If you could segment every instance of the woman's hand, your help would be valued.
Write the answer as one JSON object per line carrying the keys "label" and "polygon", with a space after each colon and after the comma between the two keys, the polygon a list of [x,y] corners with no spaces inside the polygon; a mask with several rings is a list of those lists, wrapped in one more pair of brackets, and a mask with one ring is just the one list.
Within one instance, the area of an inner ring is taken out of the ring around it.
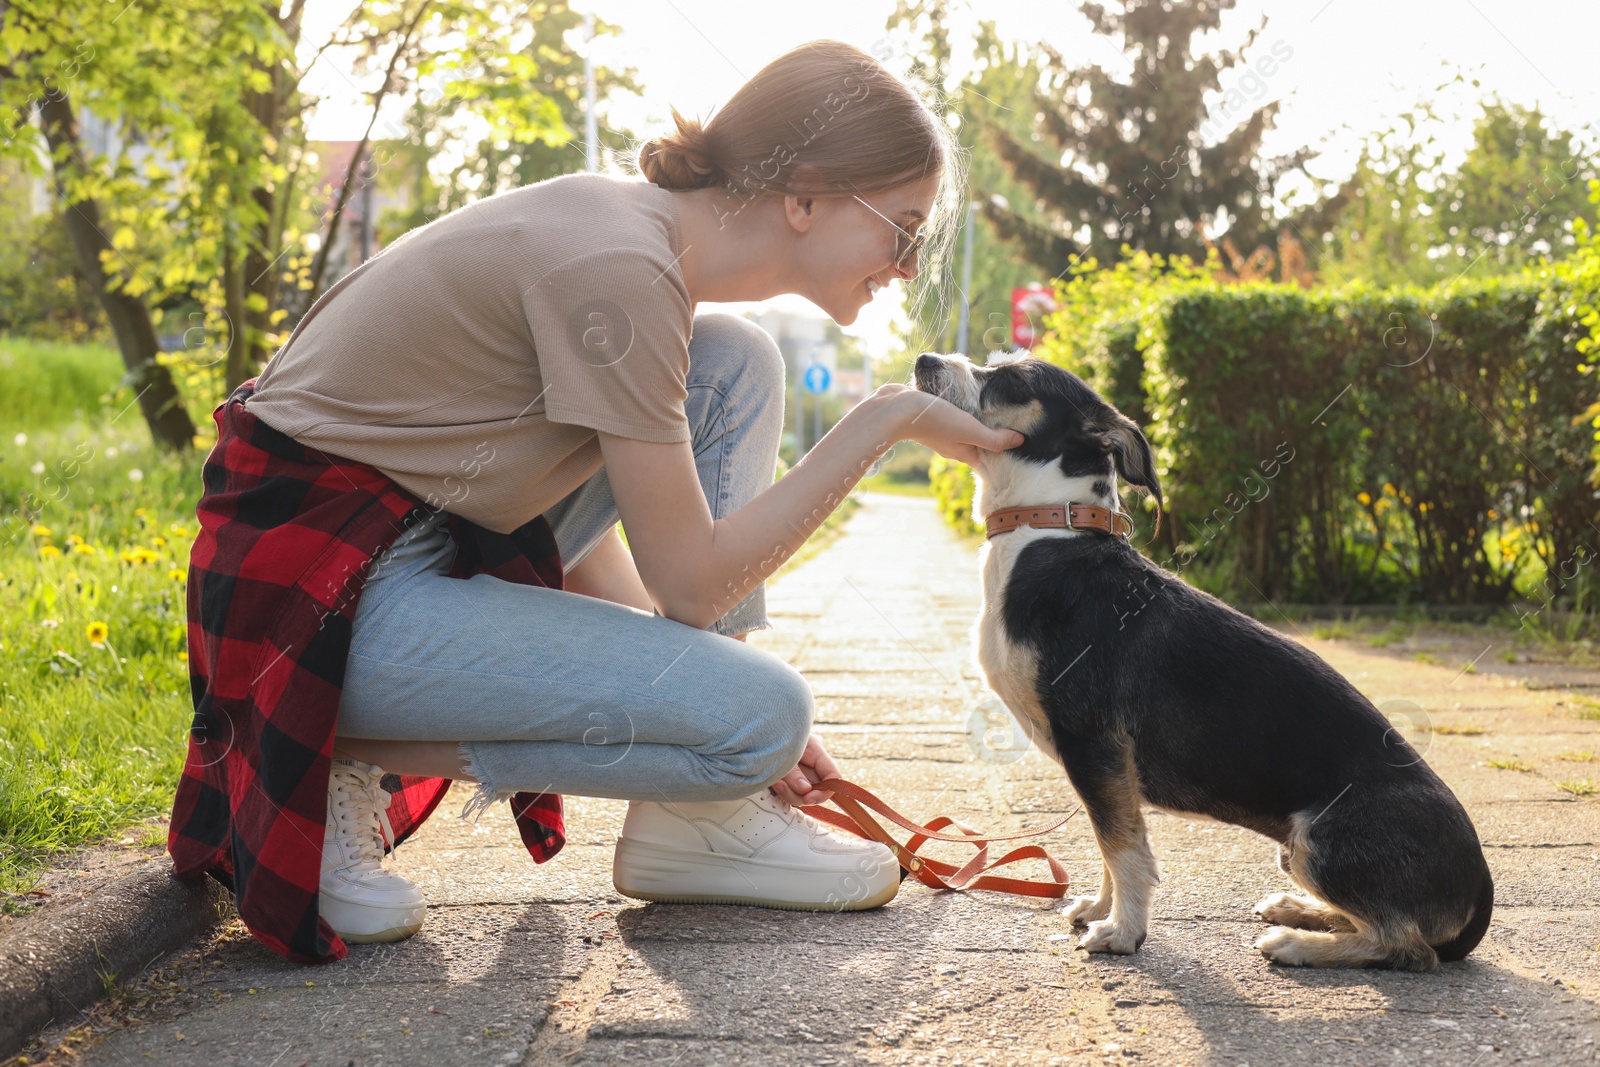
{"label": "woman's hand", "polygon": [[838,765],[825,749],[814,734],[809,737],[798,766],[769,788],[769,792],[790,805],[813,805],[823,803],[832,797],[833,792],[814,789],[816,783],[828,778],[841,776]]}
{"label": "woman's hand", "polygon": [[917,441],[942,456],[974,466],[981,450],[1002,451],[1019,446],[1025,438],[1015,430],[989,427],[967,412],[943,399],[921,391],[903,383],[888,383],[876,390],[874,395],[885,395],[898,405],[901,417],[897,423],[896,439]]}

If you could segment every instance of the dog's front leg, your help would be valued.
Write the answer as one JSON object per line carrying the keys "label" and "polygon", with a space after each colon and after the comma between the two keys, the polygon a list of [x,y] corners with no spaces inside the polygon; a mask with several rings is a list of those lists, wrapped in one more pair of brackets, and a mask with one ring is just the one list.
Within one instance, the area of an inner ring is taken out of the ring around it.
{"label": "dog's front leg", "polygon": [[1071,900],[1063,913],[1072,925],[1079,928],[1086,927],[1089,923],[1107,918],[1110,914],[1113,897],[1113,885],[1110,866],[1103,861],[1100,888],[1097,896],[1078,896]]}
{"label": "dog's front leg", "polygon": [[1078,946],[1091,952],[1134,953],[1143,942],[1148,928],[1151,892],[1160,879],[1140,807],[1140,792],[1128,744],[1105,740],[1071,738],[1061,744],[1064,766],[1089,815],[1104,865],[1100,895],[1092,900],[1077,899],[1065,912],[1075,925],[1087,922],[1087,931]]}

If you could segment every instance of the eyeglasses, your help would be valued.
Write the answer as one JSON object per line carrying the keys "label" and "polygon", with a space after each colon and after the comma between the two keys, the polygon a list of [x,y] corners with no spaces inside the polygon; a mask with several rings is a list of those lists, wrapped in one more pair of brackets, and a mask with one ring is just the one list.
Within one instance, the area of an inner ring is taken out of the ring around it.
{"label": "eyeglasses", "polygon": [[858,195],[851,194],[864,206],[895,228],[897,235],[893,265],[897,269],[903,269],[905,264],[921,250],[927,240],[927,233],[921,231],[913,237],[890,218],[879,211]]}

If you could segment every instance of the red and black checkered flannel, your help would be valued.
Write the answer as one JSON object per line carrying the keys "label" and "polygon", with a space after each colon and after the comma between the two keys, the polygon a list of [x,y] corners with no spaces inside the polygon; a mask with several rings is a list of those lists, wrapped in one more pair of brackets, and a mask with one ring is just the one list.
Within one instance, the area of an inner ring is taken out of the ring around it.
{"label": "red and black checkered flannel", "polygon": [[[207,873],[232,891],[240,917],[256,938],[293,961],[308,963],[341,959],[348,948],[317,913],[332,748],[355,611],[368,566],[429,507],[377,469],[312,450],[267,425],[246,409],[253,379],[215,410],[220,438],[204,464],[198,538],[191,551],[187,601],[190,682],[195,709],[185,766],[176,793],[168,840],[176,875],[191,881]],[[562,569],[552,531],[542,516],[504,536],[452,515],[448,524],[459,549],[451,577],[488,573],[508,581],[562,588]],[[518,792],[510,803],[523,842],[537,863],[555,856],[565,839],[560,796]],[[388,812],[397,845],[421,825],[448,792],[450,780],[388,774],[382,784],[393,796]]]}

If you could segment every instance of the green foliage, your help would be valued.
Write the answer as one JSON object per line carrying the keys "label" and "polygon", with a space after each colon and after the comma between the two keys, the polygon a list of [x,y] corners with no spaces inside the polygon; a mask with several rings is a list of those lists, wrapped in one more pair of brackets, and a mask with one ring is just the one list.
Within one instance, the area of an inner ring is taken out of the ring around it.
{"label": "green foliage", "polygon": [[942,516],[961,534],[970,536],[981,534],[981,526],[973,519],[972,510],[974,500],[975,480],[971,467],[935,454],[930,463],[929,478],[933,494]]}
{"label": "green foliage", "polygon": [[0,440],[0,651],[8,666],[0,678],[0,893],[23,891],[52,856],[168,811],[183,757],[185,732],[192,713],[185,660],[184,577],[200,481],[199,458],[157,454],[142,423],[135,416],[117,417],[132,397],[116,390],[117,360],[107,349],[4,343],[0,347],[14,358],[0,361],[0,399],[38,398],[37,424],[20,444],[10,433]]}
{"label": "green foliage", "polygon": [[[1585,359],[1585,373],[1594,374],[1594,364],[1600,361],[1600,235],[1582,218],[1574,223],[1577,252],[1563,267],[1572,294],[1570,317],[1574,323],[1574,347]],[[1600,462],[1600,402],[1596,402],[1583,414],[1594,429],[1593,457]],[[1589,182],[1589,201],[1600,207],[1600,179]]]}
{"label": "green foliage", "polygon": [[1474,142],[1461,166],[1444,176],[1431,203],[1438,233],[1449,249],[1446,269],[1464,270],[1475,261],[1499,271],[1513,270],[1544,257],[1559,258],[1574,249],[1571,221],[1578,218],[1595,219],[1587,198],[1587,182],[1600,174],[1594,155],[1578,145],[1575,134],[1549,127],[1540,110],[1506,102],[1496,97],[1483,101],[1482,112],[1474,126]]}
{"label": "green foliage", "polygon": [[[947,95],[944,112],[957,124],[957,137],[969,153],[968,186],[973,200],[997,201],[1034,224],[1042,224],[1029,190],[1011,177],[1004,163],[981,138],[981,129],[994,125],[1024,139],[1030,134],[1033,93],[1042,76],[1041,60],[1018,44],[1002,41],[992,22],[980,21],[972,46],[973,71],[953,86],[948,72],[954,56],[947,27],[950,4],[943,0],[901,0],[886,27],[908,38],[911,62],[905,77]],[[1009,243],[982,214],[963,217],[963,226],[971,226],[972,260],[966,352],[977,353],[1010,349],[1011,290],[1042,278],[1038,268],[1018,258]],[[904,344],[909,351],[961,351],[959,284],[968,233],[960,234],[953,254],[941,266],[948,276],[924,290],[908,316],[910,325]],[[945,292],[956,292],[956,299],[947,303],[942,299]]]}
{"label": "green foliage", "polygon": [[[408,189],[410,204],[405,209],[386,211],[379,227],[379,239],[386,243],[440,215],[483,197],[585,168],[584,121],[585,76],[583,56],[566,45],[567,37],[582,37],[585,18],[564,0],[536,0],[534,4],[518,3],[493,14],[517,38],[515,55],[497,58],[485,55],[479,39],[469,37],[472,46],[427,56],[417,66],[424,89],[405,116],[403,130],[383,150],[382,186],[393,190]],[[604,122],[604,107],[618,93],[640,93],[635,70],[595,67],[600,160],[623,158],[634,140],[628,130]],[[475,103],[503,96],[509,85],[520,95],[485,116],[499,119],[477,142],[461,142],[458,153],[441,151],[456,113],[480,111]],[[431,174],[429,161],[447,155],[461,160],[449,173]],[[614,35],[620,27],[595,18],[596,38]],[[520,69],[509,81],[503,67],[514,60]],[[526,108],[526,93],[537,92],[538,108]]]}
{"label": "green foliage", "polygon": [[917,442],[906,440],[896,444],[875,465],[866,477],[888,482],[927,485],[930,480],[930,467],[937,454]]}
{"label": "green foliage", "polygon": [[1409,283],[1432,285],[1462,276],[1480,277],[1518,271],[1546,259],[1560,259],[1576,249],[1575,222],[1592,223],[1596,215],[1586,196],[1586,184],[1600,173],[1594,153],[1580,146],[1574,134],[1549,126],[1541,112],[1492,97],[1481,102],[1471,147],[1459,166],[1448,166],[1437,136],[1446,123],[1427,105],[1418,106],[1401,117],[1401,126],[1374,135],[1363,150],[1342,211],[1327,238],[1321,259],[1326,281],[1362,280],[1381,286]]}
{"label": "green foliage", "polygon": [[1190,263],[1131,253],[1112,269],[1077,269],[1063,286],[1038,354],[1078,373],[1146,428],[1167,495],[1167,523],[1151,555],[1211,591],[1243,601],[1505,603],[1515,597],[1587,607],[1595,579],[1586,567],[1597,555],[1590,430],[1582,414],[1597,401],[1596,379],[1581,366],[1580,349],[1595,325],[1581,298],[1590,266],[1581,257],[1517,275],[1424,288],[1352,286],[1310,290],[1264,283],[1224,286]]}
{"label": "green foliage", "polygon": [[32,212],[31,181],[17,161],[0,158],[0,332],[25,333],[42,340],[84,340],[102,329],[99,304],[82,285],[62,217],[54,211],[35,216]]}
{"label": "green foliage", "polygon": [[[984,129],[1012,175],[1045,207],[1045,226],[1006,208],[992,204],[985,212],[1037,267],[1059,277],[1083,254],[1110,263],[1123,245],[1155,253],[1203,256],[1205,235],[1225,228],[1245,254],[1270,237],[1276,227],[1267,210],[1278,182],[1313,155],[1308,149],[1270,160],[1260,158],[1262,138],[1276,114],[1276,103],[1253,109],[1239,85],[1262,83],[1293,57],[1293,49],[1282,40],[1256,47],[1257,28],[1235,50],[1196,51],[1218,29],[1235,0],[1121,0],[1117,10],[1094,2],[1079,5],[1094,30],[1126,58],[1126,64],[1070,68],[1053,48],[1039,46],[1045,72],[1029,114],[1032,130],[1020,137],[998,123]],[[1228,77],[1234,84],[1224,93],[1223,76],[1238,66],[1244,70]],[[1220,92],[1223,99],[1211,108],[1207,100]]]}

